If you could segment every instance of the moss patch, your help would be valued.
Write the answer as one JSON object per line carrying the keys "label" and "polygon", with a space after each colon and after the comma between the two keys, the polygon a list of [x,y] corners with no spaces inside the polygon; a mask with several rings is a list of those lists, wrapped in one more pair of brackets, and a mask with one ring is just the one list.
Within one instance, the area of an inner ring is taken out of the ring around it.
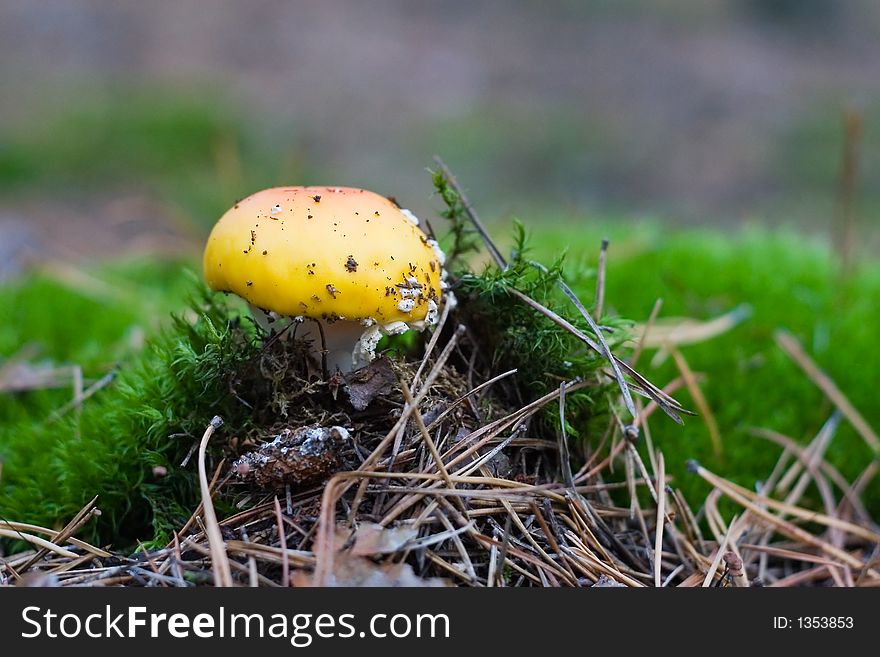
{"label": "moss patch", "polygon": [[[877,355],[877,327],[880,323],[880,265],[864,262],[848,279],[840,278],[835,260],[826,245],[788,229],[774,232],[753,228],[731,233],[698,230],[668,231],[657,225],[624,225],[581,223],[551,225],[536,231],[534,245],[538,255],[549,256],[567,247],[570,253],[567,274],[585,300],[594,294],[596,257],[601,237],[611,236],[605,297],[619,315],[646,320],[656,299],[663,298],[662,316],[710,319],[743,304],[751,305],[752,317],[726,334],[705,343],[681,348],[692,369],[706,375],[702,388],[719,423],[724,444],[724,458],[715,459],[706,425],[699,418],[690,418],[683,429],[659,415],[650,423],[656,444],[665,451],[667,467],[695,504],[706,494],[706,486],[686,472],[686,460],[696,458],[715,471],[749,487],[768,475],[781,450],[774,445],[749,435],[748,427],[765,427],[785,434],[804,444],[813,438],[834,410],[824,396],[774,342],[773,333],[782,327],[792,333],[874,427],[880,427],[880,412],[871,383],[880,379],[880,359]],[[852,481],[867,466],[873,454],[847,423],[842,424],[826,455]],[[678,375],[671,358],[656,371],[648,367],[649,352],[641,363],[642,372],[660,385]],[[880,507],[880,482],[873,481],[866,492],[866,504],[875,511]],[[675,395],[686,405],[695,408],[686,390]]]}

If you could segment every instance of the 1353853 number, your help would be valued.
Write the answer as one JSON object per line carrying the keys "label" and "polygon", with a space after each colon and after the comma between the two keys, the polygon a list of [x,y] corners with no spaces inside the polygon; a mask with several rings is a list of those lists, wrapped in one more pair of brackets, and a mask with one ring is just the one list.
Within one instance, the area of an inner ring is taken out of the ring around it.
{"label": "1353853 number", "polygon": [[797,617],[796,622],[799,629],[851,629],[854,625],[853,617],[845,616],[806,616],[804,617]]}

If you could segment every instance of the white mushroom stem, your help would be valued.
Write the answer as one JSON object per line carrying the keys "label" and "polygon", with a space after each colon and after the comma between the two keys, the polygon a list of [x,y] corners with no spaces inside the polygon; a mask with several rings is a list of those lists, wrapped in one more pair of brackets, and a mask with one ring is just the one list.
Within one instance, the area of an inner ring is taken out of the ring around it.
{"label": "white mushroom stem", "polygon": [[327,372],[331,375],[338,370],[343,373],[347,373],[368,363],[370,359],[365,362],[358,355],[358,347],[365,327],[359,322],[340,320],[331,323],[323,320],[317,320],[305,319],[297,329],[297,338],[307,340],[311,342],[313,354],[320,360],[322,356],[322,350],[326,355]]}
{"label": "white mushroom stem", "polygon": [[[375,346],[383,332],[375,325],[367,326],[360,322],[341,320],[331,322],[306,318],[297,318],[298,326],[292,328],[284,335],[292,337],[294,330],[298,339],[310,342],[313,356],[320,362],[325,354],[328,373],[332,375],[338,370],[345,373],[364,366],[375,357]],[[270,319],[265,312],[251,305],[251,312],[258,324],[269,333],[271,329],[281,330],[283,326],[276,323],[270,323]]]}

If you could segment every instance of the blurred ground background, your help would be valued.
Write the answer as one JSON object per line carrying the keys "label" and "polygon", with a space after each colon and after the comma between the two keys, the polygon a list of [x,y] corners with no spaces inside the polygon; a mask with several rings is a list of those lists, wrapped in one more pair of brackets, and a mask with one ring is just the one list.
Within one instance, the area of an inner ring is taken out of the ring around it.
{"label": "blurred ground background", "polygon": [[660,216],[675,223],[731,225],[750,218],[823,230],[834,212],[845,108],[853,108],[864,116],[859,175],[860,215],[868,222],[880,209],[880,39],[880,4],[867,0],[690,0],[546,3],[535,0],[468,2],[219,0],[71,1],[60,3],[4,0],[0,9],[0,215],[5,271],[23,243],[57,255],[93,254],[164,244],[170,230],[195,239],[234,198],[269,183],[343,183],[374,188],[397,196],[423,214],[432,209],[424,168],[437,151],[453,165],[485,213],[537,222],[560,213]]}
{"label": "blurred ground background", "polygon": [[[607,308],[643,322],[658,296],[664,299],[663,315],[707,320],[747,303],[753,311],[749,320],[720,339],[684,350],[719,421],[727,452],[715,460],[704,420],[691,420],[684,430],[658,421],[654,431],[676,476],[684,476],[684,460],[696,456],[746,485],[767,474],[779,452],[749,435],[749,426],[772,428],[805,443],[813,438],[834,409],[772,340],[776,328],[789,329],[877,428],[880,414],[870,383],[880,380],[875,328],[880,322],[880,230],[880,4],[874,0],[604,0],[595,2],[519,0],[471,2],[216,0],[70,0],[59,2],[1,0],[0,13],[0,388],[38,376],[30,391],[0,397],[0,458],[8,457],[78,388],[99,381],[112,367],[131,358],[174,310],[180,311],[208,229],[237,198],[272,184],[337,184],[362,186],[395,196],[423,217],[435,218],[440,207],[425,170],[435,152],[444,157],[502,240],[514,215],[532,229],[538,255],[548,260],[570,246],[569,277],[587,302],[593,293],[598,240],[611,236]],[[849,210],[858,223],[855,242],[860,263],[842,278],[830,237],[839,232],[845,112],[860,120]],[[829,448],[829,459],[854,478],[880,503],[870,451],[847,425]],[[645,372],[661,385],[678,374],[670,362],[656,369]],[[16,465],[10,456],[3,476],[11,482]]]}

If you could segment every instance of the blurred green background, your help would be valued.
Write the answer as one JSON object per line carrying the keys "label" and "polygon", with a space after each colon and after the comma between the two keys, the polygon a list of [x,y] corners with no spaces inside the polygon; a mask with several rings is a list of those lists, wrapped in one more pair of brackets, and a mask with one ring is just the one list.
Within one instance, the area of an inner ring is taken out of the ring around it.
{"label": "blurred green background", "polygon": [[[587,300],[592,297],[599,240],[611,237],[607,307],[636,321],[645,321],[657,297],[664,298],[663,315],[710,319],[748,302],[752,317],[719,339],[683,350],[719,422],[726,453],[716,459],[703,420],[691,419],[683,430],[659,418],[651,426],[675,476],[683,479],[685,459],[695,457],[749,486],[769,472],[780,450],[747,435],[750,425],[777,430],[803,443],[813,437],[833,409],[773,342],[772,331],[784,327],[796,335],[876,429],[880,418],[872,384],[880,380],[876,340],[880,316],[880,230],[880,4],[869,0],[713,0],[443,3],[306,1],[156,0],[148,3],[72,0],[61,4],[8,0],[0,5],[0,378],[0,455],[10,459],[14,443],[71,398],[72,366],[81,367],[85,387],[136,356],[173,311],[183,311],[204,238],[216,218],[239,197],[272,184],[332,184],[362,186],[392,195],[443,230],[426,169],[437,152],[450,164],[502,241],[514,215],[530,228],[536,253],[549,259],[568,248],[570,279]],[[847,425],[832,442],[828,457],[853,479],[869,465],[871,453]],[[846,273],[835,248],[843,214],[853,218],[855,245]],[[677,373],[669,362],[654,370],[644,358],[645,373],[661,386]],[[852,176],[841,175],[847,143],[854,152]],[[866,485],[875,509],[880,492],[872,480]],[[847,138],[846,113],[859,125]],[[849,182],[853,193],[842,207],[842,190]],[[45,383],[20,389],[29,376]]]}

